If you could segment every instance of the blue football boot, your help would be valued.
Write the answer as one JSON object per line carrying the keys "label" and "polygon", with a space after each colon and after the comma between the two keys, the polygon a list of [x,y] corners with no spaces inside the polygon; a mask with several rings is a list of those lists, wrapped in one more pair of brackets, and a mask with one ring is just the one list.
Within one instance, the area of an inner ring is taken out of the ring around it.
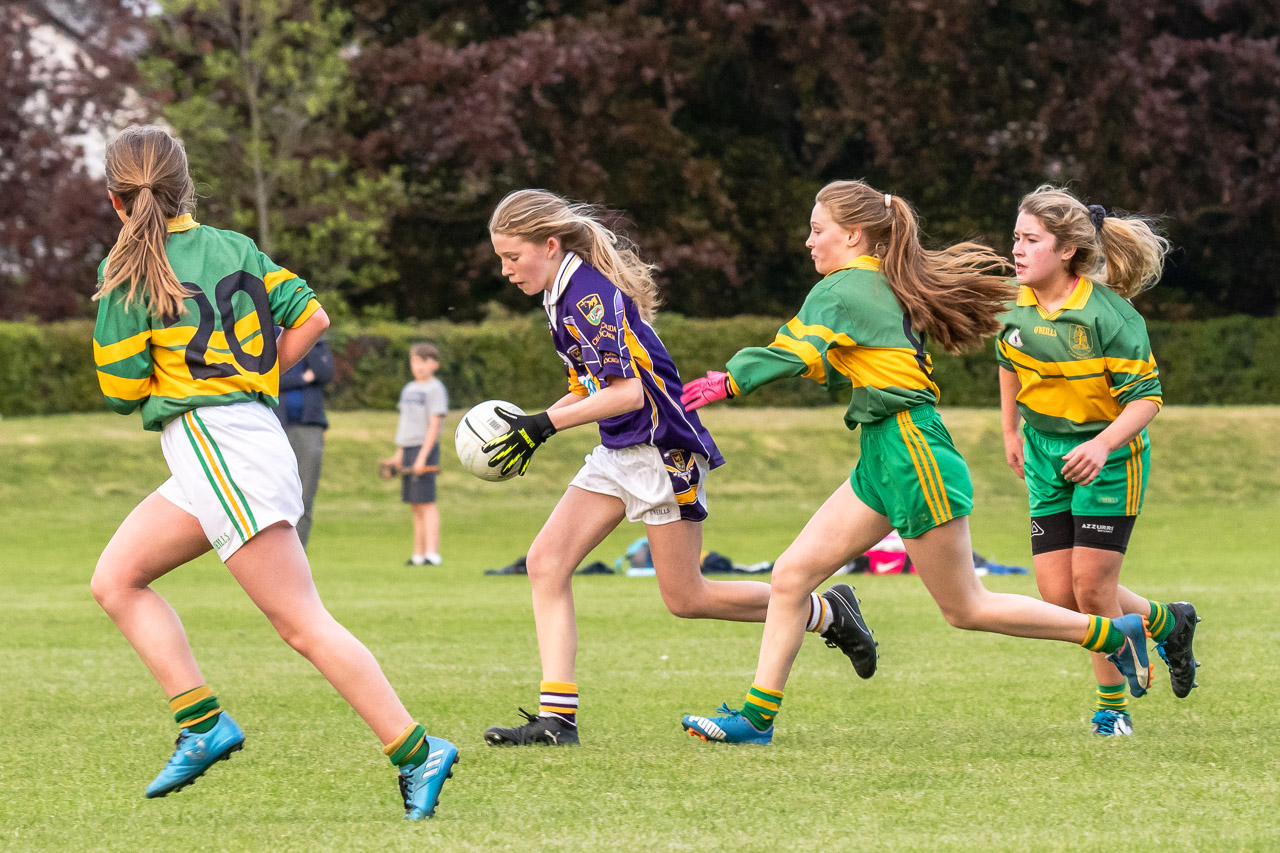
{"label": "blue football boot", "polygon": [[1146,626],[1146,619],[1138,614],[1128,614],[1112,620],[1112,625],[1126,637],[1126,643],[1115,652],[1107,655],[1106,659],[1115,665],[1128,682],[1131,695],[1137,698],[1146,694],[1151,678],[1151,668],[1147,652],[1147,639],[1149,635]]}
{"label": "blue football boot", "polygon": [[145,793],[147,798],[163,797],[170,793],[178,791],[191,784],[217,762],[228,759],[231,754],[243,748],[244,734],[236,722],[224,711],[217,716],[215,725],[205,733],[193,732],[186,728],[181,729],[175,744],[175,751],[161,772],[148,786]]}
{"label": "blue football boot", "polygon": [[418,820],[433,817],[444,782],[453,776],[453,767],[458,761],[458,748],[451,743],[443,739],[426,736],[428,755],[425,761],[413,767],[402,767],[399,771],[398,782],[405,809],[404,819],[409,820]]}
{"label": "blue football boot", "polygon": [[1124,736],[1133,734],[1132,721],[1127,713],[1108,709],[1103,710],[1097,710],[1093,716],[1091,723],[1093,733],[1102,736]]}
{"label": "blue football boot", "polygon": [[682,726],[689,735],[708,742],[739,743],[766,745],[771,743],[774,730],[772,724],[764,731],[758,730],[739,710],[735,710],[722,703],[716,712],[723,716],[709,717],[686,715],[682,720]]}

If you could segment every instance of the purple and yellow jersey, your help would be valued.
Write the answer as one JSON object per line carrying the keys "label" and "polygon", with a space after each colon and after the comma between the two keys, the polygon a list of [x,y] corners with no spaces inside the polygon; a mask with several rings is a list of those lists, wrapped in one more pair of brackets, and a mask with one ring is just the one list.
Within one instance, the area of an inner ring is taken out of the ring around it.
{"label": "purple and yellow jersey", "polygon": [[599,421],[602,446],[615,449],[648,444],[662,451],[684,451],[705,456],[713,469],[724,461],[711,437],[695,413],[685,412],[680,402],[682,382],[674,364],[654,329],[641,317],[635,303],[601,273],[574,253],[567,253],[551,288],[544,297],[553,343],[566,368],[570,392],[583,396],[599,391],[609,377],[641,379],[645,399],[641,409]]}
{"label": "purple and yellow jersey", "polygon": [[1143,398],[1162,406],[1162,389],[1143,318],[1122,296],[1085,278],[1080,278],[1063,306],[1050,313],[1039,304],[1033,288],[1022,286],[1015,302],[1001,318],[1003,327],[996,340],[996,359],[1001,368],[1015,372],[1021,386],[1016,399],[1022,417],[1038,432],[1053,435],[1089,435],[1105,429],[1129,403]]}
{"label": "purple and yellow jersey", "polygon": [[[110,409],[125,415],[141,407],[144,429],[157,431],[187,410],[256,400],[273,407],[278,403],[279,369],[273,326],[298,327],[320,307],[307,283],[272,261],[246,236],[197,224],[188,214],[170,220],[165,248],[169,263],[190,294],[183,302],[185,313],[175,318],[156,318],[139,298],[125,308],[126,284],[100,300],[93,345],[99,383]],[[98,271],[102,280],[106,260]]]}

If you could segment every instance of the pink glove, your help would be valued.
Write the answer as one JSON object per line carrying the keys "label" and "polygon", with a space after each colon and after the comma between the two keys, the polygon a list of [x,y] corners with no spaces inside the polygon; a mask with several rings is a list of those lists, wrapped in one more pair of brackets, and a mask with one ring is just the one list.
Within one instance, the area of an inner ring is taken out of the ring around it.
{"label": "pink glove", "polygon": [[729,389],[729,378],[727,373],[718,371],[709,371],[706,376],[690,381],[683,386],[681,401],[686,411],[691,411],[713,402],[732,396]]}

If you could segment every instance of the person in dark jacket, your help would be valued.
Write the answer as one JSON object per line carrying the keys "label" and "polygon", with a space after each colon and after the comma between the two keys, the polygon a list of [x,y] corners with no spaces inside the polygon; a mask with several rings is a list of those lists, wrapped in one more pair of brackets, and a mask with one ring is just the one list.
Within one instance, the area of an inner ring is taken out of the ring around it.
{"label": "person in dark jacket", "polygon": [[313,517],[312,511],[320,477],[325,431],[329,425],[324,410],[323,386],[334,379],[335,371],[333,357],[325,338],[321,338],[306,356],[280,377],[280,404],[275,411],[282,424],[297,459],[299,473],[303,489],[304,513],[296,526],[299,538],[305,549],[308,542]]}

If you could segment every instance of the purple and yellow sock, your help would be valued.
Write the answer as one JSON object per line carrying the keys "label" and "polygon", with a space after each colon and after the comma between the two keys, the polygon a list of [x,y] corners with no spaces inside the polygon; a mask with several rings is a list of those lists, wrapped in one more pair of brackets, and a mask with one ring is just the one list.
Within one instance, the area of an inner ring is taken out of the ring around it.
{"label": "purple and yellow sock", "polygon": [[414,767],[422,763],[427,758],[429,751],[424,727],[415,722],[410,724],[398,738],[383,747],[383,752],[396,767]]}
{"label": "purple and yellow sock", "polygon": [[1173,630],[1175,619],[1174,615],[1166,605],[1154,600],[1149,600],[1150,612],[1148,619],[1148,630],[1153,640],[1157,643],[1163,642]]}
{"label": "purple and yellow sock", "polygon": [[541,681],[540,686],[540,693],[539,716],[554,716],[576,727],[576,715],[579,704],[579,695],[576,683],[549,681]]}
{"label": "purple and yellow sock", "polygon": [[1110,685],[1098,684],[1097,689],[1096,710],[1109,710],[1127,713],[1126,685],[1123,681],[1118,684]]}
{"label": "purple and yellow sock", "polygon": [[174,715],[175,722],[181,727],[197,733],[205,733],[217,723],[216,716],[222,712],[217,699],[212,690],[206,684],[174,696],[169,701],[169,706]]}
{"label": "purple and yellow sock", "polygon": [[806,631],[820,634],[829,628],[833,620],[830,604],[815,592],[810,594],[809,609],[809,615],[806,625]]}
{"label": "purple and yellow sock", "polygon": [[764,731],[768,729],[779,711],[783,696],[783,692],[761,687],[753,683],[748,693],[742,713],[757,731]]}
{"label": "purple and yellow sock", "polygon": [[1079,644],[1085,648],[1093,652],[1109,654],[1119,650],[1125,643],[1125,635],[1114,627],[1110,618],[1090,615],[1085,637]]}

